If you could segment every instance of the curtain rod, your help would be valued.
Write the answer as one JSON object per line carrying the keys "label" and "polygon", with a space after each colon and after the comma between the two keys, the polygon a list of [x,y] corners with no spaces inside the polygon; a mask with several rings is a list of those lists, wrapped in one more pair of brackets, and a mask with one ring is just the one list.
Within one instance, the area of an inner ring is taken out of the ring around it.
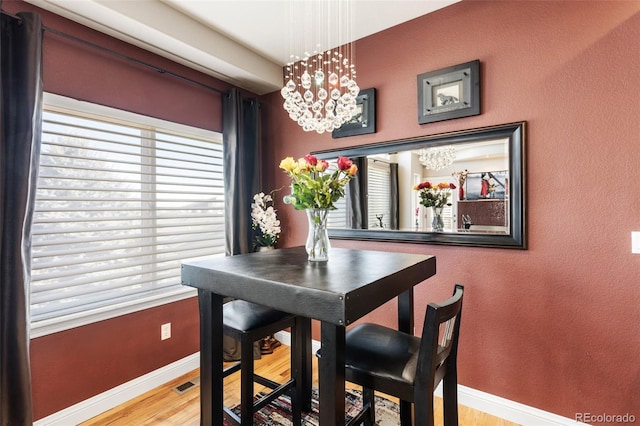
{"label": "curtain rod", "polygon": [[[129,61],[150,69],[161,74],[166,74],[179,79],[217,93],[220,94],[225,94],[227,90],[222,90],[208,85],[184,76],[137,59],[120,53],[110,49],[82,39],[52,28],[43,25],[43,30],[53,34],[87,46],[127,61]],[[22,22],[22,18],[0,9],[0,13],[10,17]]]}
{"label": "curtain rod", "polygon": [[53,34],[73,41],[95,49],[100,51],[137,64],[162,74],[166,74],[179,79],[215,92],[221,94],[227,93],[226,91],[205,84],[184,76],[165,69],[123,54],[102,46],[93,43],[55,29],[49,27],[43,26],[44,30]]}
{"label": "curtain rod", "polygon": [[0,9],[0,13],[14,19],[19,21],[20,22],[23,20],[18,16],[14,15],[10,13]]}

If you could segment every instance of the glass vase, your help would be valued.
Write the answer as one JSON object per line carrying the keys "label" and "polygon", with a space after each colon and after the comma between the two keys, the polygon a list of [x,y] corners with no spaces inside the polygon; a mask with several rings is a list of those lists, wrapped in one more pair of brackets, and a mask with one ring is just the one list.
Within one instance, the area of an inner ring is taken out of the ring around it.
{"label": "glass vase", "polygon": [[325,209],[310,208],[306,210],[308,219],[308,235],[305,246],[308,256],[308,260],[316,262],[327,261],[330,248],[330,244],[327,229],[327,222],[329,210]]}
{"label": "glass vase", "polygon": [[432,221],[432,231],[435,232],[442,232],[444,229],[443,211],[443,207],[432,207],[432,212],[433,216]]}

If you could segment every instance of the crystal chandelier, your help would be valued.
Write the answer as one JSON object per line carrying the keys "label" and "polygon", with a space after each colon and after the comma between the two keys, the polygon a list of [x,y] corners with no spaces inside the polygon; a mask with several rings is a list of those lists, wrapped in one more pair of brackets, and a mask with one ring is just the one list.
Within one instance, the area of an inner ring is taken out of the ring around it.
{"label": "crystal chandelier", "polygon": [[456,150],[451,146],[444,147],[439,147],[423,149],[419,149],[419,160],[427,169],[434,170],[439,170],[452,164],[456,157]]}
{"label": "crystal chandelier", "polygon": [[[305,53],[292,54],[284,72],[284,86],[281,91],[284,100],[284,109],[289,113],[289,117],[300,125],[304,131],[331,132],[350,120],[358,111],[356,100],[360,90],[356,82],[356,73],[354,64],[355,50],[350,34],[350,0],[328,1],[316,1],[310,13],[310,3],[291,0],[290,5],[290,21],[292,26],[303,26],[298,30],[291,31],[290,40],[297,47],[290,49]],[[300,5],[305,8],[303,19],[297,16],[293,8]]]}

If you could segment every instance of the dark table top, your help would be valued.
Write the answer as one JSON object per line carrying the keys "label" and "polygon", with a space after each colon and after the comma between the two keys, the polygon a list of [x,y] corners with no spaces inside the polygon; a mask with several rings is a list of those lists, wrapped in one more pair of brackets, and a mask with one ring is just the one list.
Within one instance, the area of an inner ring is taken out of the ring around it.
{"label": "dark table top", "polygon": [[194,261],[185,261],[182,265],[182,284],[222,295],[257,303],[277,309],[337,325],[348,325],[374,309],[435,274],[436,270],[435,256],[402,253],[334,248],[329,252],[329,262],[309,262],[303,246],[262,252]]}

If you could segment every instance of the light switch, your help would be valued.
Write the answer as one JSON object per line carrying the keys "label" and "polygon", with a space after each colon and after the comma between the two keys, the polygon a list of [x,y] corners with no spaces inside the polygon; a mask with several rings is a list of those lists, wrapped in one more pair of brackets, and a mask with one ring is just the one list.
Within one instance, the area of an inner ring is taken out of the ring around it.
{"label": "light switch", "polygon": [[638,231],[633,231],[631,232],[632,246],[632,253],[639,254],[640,254],[640,232]]}
{"label": "light switch", "polygon": [[161,325],[161,340],[165,340],[171,338],[171,323],[166,323]]}

